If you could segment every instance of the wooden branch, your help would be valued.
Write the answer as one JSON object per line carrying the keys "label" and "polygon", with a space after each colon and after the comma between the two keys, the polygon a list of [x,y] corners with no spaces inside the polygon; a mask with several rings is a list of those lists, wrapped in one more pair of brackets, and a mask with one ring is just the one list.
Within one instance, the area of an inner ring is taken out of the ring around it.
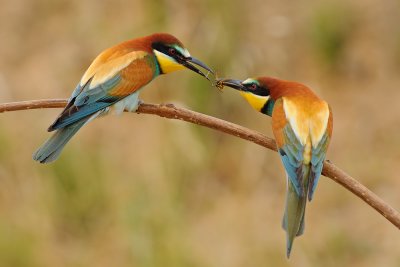
{"label": "wooden branch", "polygon": [[[226,133],[255,143],[266,148],[276,151],[276,145],[274,140],[260,133],[232,123],[183,108],[178,108],[171,104],[163,104],[159,105],[142,103],[138,108],[137,113],[151,114],[166,118],[182,120]],[[353,193],[381,214],[394,225],[400,229],[400,213],[359,182],[343,171],[328,160],[324,164],[322,174],[327,177],[335,181]],[[63,99],[48,99],[46,100],[37,100],[18,102],[0,104],[0,113],[12,111],[47,108],[62,108],[66,106],[67,101]]]}

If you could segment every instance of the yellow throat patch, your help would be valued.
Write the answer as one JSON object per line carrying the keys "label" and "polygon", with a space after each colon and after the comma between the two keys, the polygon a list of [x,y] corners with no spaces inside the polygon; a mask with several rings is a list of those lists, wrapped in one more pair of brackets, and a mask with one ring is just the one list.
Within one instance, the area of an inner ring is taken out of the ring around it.
{"label": "yellow throat patch", "polygon": [[240,91],[241,96],[245,98],[247,101],[255,110],[260,111],[268,101],[269,100],[269,96],[261,96],[255,95],[250,92],[248,92]]}
{"label": "yellow throat patch", "polygon": [[154,52],[159,63],[162,73],[166,74],[175,71],[184,69],[185,67],[177,62],[172,58],[156,50],[154,50]]}

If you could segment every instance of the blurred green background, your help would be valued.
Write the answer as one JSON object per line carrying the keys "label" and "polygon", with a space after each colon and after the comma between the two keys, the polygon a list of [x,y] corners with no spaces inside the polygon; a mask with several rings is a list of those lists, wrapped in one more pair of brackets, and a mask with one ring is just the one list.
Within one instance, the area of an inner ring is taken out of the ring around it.
{"label": "blurred green background", "polygon": [[[285,234],[281,227],[285,188],[285,174],[277,154],[253,144],[206,128],[146,115],[124,114],[94,121],[74,138],[56,163],[42,166],[31,159],[32,152],[50,135],[45,130],[61,110],[49,109],[0,114],[0,267],[49,266],[185,266],[194,267],[285,266],[400,266],[400,235],[397,229],[362,201],[331,180],[322,177],[314,199],[308,206],[305,235],[296,239],[290,262],[285,258]],[[198,1],[158,0],[106,1],[0,0],[0,102],[47,98],[67,98],[94,57],[104,49],[122,41],[155,32],[169,32],[181,39],[193,55],[217,69],[220,76],[244,77],[270,75],[307,84],[331,104],[334,115],[334,133],[328,158],[359,180],[396,208],[400,210],[400,182],[398,169],[400,160],[400,27],[400,0],[315,1],[263,0],[214,0]],[[269,118],[255,112],[234,92],[227,89],[221,94],[205,80],[189,71],[183,71],[155,79],[142,94],[143,101],[154,103],[172,103],[234,122],[272,136]]]}

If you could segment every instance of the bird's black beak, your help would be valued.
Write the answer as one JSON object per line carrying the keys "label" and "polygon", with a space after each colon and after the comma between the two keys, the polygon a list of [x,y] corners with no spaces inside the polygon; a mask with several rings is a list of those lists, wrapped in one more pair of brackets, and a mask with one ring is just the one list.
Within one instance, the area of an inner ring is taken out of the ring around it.
{"label": "bird's black beak", "polygon": [[[208,76],[209,76],[209,72],[210,73],[214,75],[214,71],[209,67],[205,64],[199,60],[193,57],[187,57],[189,58],[185,58],[181,63],[182,65],[191,70],[199,74],[204,77],[210,81],[211,81]],[[208,71],[207,75],[205,74],[195,66],[191,64],[194,64]]]}
{"label": "bird's black beak", "polygon": [[218,79],[216,82],[217,87],[222,87],[227,86],[240,91],[246,91],[246,87],[242,85],[242,81],[241,80],[229,79]]}

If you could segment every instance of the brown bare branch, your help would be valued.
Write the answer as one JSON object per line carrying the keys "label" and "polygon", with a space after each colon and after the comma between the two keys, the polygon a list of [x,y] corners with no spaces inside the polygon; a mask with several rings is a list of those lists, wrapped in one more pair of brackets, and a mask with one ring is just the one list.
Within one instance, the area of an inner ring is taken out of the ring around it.
{"label": "brown bare branch", "polygon": [[[142,103],[138,108],[137,113],[151,114],[166,118],[182,120],[226,133],[255,143],[266,148],[276,151],[276,145],[274,140],[260,133],[232,123],[216,118],[186,109],[176,107],[171,104],[159,105]],[[323,175],[335,181],[353,193],[381,214],[394,225],[400,229],[400,213],[355,179],[346,173],[329,161],[325,161],[323,171]],[[50,108],[61,108],[65,106],[67,101],[63,99],[49,99],[45,100],[37,100],[9,103],[0,104],[0,113],[12,111],[33,109]]]}

